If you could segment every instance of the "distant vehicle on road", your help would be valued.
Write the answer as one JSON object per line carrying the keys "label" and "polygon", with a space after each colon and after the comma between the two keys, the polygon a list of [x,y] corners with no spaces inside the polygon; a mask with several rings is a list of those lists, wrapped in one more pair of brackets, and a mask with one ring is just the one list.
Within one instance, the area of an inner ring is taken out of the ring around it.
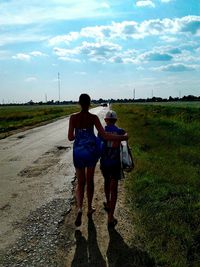
{"label": "distant vehicle on road", "polygon": [[101,103],[101,106],[106,107],[109,105],[106,103]]}

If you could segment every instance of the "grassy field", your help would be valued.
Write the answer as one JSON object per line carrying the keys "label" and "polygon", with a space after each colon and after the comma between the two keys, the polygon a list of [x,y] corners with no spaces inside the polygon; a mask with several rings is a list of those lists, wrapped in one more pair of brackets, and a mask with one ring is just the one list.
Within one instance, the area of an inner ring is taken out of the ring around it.
{"label": "grassy field", "polygon": [[200,104],[177,104],[154,104],[150,105],[134,104],[113,105],[112,107],[119,115],[118,125],[127,130],[129,135],[129,142],[135,158],[136,167],[126,180],[127,201],[132,211],[133,217],[133,223],[136,230],[136,235],[133,239],[133,242],[144,248],[155,260],[157,266],[174,267],[200,267]]}
{"label": "grassy field", "polygon": [[29,127],[37,125],[51,121],[59,117],[67,116],[68,115],[79,110],[79,109],[78,105],[69,105],[63,106],[65,105],[61,106],[1,106],[0,109],[0,138],[3,138],[9,135],[11,131],[25,127]]}

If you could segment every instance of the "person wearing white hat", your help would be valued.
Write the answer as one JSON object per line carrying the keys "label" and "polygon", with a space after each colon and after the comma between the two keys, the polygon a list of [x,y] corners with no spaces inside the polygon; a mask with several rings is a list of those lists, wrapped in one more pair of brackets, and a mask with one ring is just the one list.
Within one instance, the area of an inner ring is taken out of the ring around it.
{"label": "person wearing white hat", "polygon": [[[117,224],[117,220],[114,216],[114,213],[117,200],[118,186],[118,182],[121,178],[121,173],[120,150],[120,141],[118,140],[112,141],[114,140],[104,140],[104,146],[102,154],[100,160],[100,166],[102,173],[104,177],[104,189],[106,200],[103,204],[104,204],[104,208],[108,213],[108,227],[113,227]],[[117,127],[115,124],[117,120],[117,115],[115,111],[109,110],[106,114],[104,119],[106,123],[105,130],[106,132],[123,136],[126,134],[125,130]]]}

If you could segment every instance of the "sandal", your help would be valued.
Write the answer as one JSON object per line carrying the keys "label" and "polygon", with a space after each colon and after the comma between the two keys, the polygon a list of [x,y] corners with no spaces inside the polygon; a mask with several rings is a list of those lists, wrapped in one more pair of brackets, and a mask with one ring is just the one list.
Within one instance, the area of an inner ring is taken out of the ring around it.
{"label": "sandal", "polygon": [[82,212],[80,211],[79,211],[76,218],[75,223],[75,224],[78,228],[81,224],[83,222],[81,220],[82,216]]}
{"label": "sandal", "polygon": [[105,202],[103,202],[104,208],[105,211],[108,212],[110,211],[109,205]]}
{"label": "sandal", "polygon": [[117,224],[118,223],[117,219],[113,219],[113,221],[109,222],[108,223],[108,228],[114,228]]}
{"label": "sandal", "polygon": [[88,210],[87,214],[88,218],[91,218],[93,213],[97,210],[94,208],[90,208],[92,209]]}

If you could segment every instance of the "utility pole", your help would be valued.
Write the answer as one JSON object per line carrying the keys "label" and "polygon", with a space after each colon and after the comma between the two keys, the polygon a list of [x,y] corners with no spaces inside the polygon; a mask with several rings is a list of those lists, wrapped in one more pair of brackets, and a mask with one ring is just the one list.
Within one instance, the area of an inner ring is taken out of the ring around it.
{"label": "utility pole", "polygon": [[59,97],[58,101],[60,102],[60,73],[58,71],[58,93]]}
{"label": "utility pole", "polygon": [[133,100],[135,100],[135,87],[133,90]]}
{"label": "utility pole", "polygon": [[181,99],[181,89],[179,92],[179,99]]}

